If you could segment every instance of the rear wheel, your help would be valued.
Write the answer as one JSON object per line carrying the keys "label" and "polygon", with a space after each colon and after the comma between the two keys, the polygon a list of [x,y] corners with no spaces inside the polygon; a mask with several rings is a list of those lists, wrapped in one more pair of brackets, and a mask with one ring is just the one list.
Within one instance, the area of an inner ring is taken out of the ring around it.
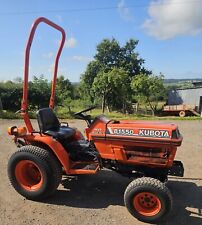
{"label": "rear wheel", "polygon": [[168,214],[171,209],[172,205],[172,198],[170,192],[167,187],[163,183],[156,179],[148,177],[142,177],[144,178],[139,178],[131,182],[128,186],[125,192],[124,197],[125,204],[129,212],[135,217],[141,221],[151,223],[156,223],[160,221]]}
{"label": "rear wheel", "polygon": [[58,186],[61,180],[62,172],[60,165],[52,154],[47,150],[40,148],[36,146],[31,146],[27,145],[22,147],[16,152],[12,155],[8,163],[8,176],[11,183],[15,190],[23,196],[29,199],[35,200],[39,200],[49,196],[54,193]]}

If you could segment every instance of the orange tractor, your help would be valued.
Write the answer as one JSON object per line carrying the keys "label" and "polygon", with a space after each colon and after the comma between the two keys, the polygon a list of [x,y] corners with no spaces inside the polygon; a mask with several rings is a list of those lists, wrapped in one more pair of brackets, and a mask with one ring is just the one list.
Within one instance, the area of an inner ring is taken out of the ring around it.
{"label": "orange tractor", "polygon": [[[125,120],[121,121],[108,119],[103,115],[93,118],[85,113],[93,109],[92,107],[74,114],[87,122],[87,127],[85,130],[86,139],[79,130],[69,127],[67,123],[60,123],[53,111],[58,63],[59,59],[65,40],[65,33],[62,28],[45,18],[40,17],[33,24],[26,48],[25,59],[25,65],[22,103],[20,112],[26,125],[22,127],[13,126],[8,129],[8,133],[14,136],[14,140],[19,149],[10,158],[8,164],[8,176],[12,185],[17,192],[28,199],[35,200],[39,200],[48,197],[54,193],[59,185],[63,175],[95,174],[105,168],[115,171],[120,174],[134,179],[127,187],[124,194],[124,199],[125,205],[130,213],[138,219],[145,222],[154,223],[158,222],[164,218],[172,208],[172,196],[165,184],[167,180],[168,175],[183,176],[184,171],[183,164],[179,161],[174,161],[177,147],[181,145],[182,137],[179,132],[178,127],[174,124],[167,124],[156,122],[144,122]],[[37,117],[39,128],[38,130],[34,130],[28,115],[27,111],[29,60],[30,49],[37,25],[42,22],[45,23],[61,32],[62,36],[59,49],[56,56],[54,73],[49,107],[38,110]]]}

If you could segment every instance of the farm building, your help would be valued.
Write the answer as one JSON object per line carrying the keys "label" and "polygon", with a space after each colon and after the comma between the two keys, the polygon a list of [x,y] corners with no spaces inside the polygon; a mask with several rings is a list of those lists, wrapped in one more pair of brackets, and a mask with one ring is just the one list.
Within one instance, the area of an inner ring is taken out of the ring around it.
{"label": "farm building", "polygon": [[189,105],[194,106],[197,112],[201,113],[202,109],[202,82],[196,82],[198,83],[193,83],[194,87],[190,88],[182,89],[175,89],[170,91],[168,95],[168,98],[167,105]]}

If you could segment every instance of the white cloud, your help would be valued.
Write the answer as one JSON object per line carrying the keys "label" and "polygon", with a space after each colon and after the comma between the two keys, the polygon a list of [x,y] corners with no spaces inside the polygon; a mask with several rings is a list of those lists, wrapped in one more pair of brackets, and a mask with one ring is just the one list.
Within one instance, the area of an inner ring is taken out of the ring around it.
{"label": "white cloud", "polygon": [[84,62],[88,62],[94,59],[92,57],[77,55],[74,56],[73,55],[70,59],[75,61]]}
{"label": "white cloud", "polygon": [[125,1],[126,0],[121,0],[118,4],[118,11],[122,19],[126,21],[132,21],[133,19],[133,17],[128,7],[126,6]]}
{"label": "white cloud", "polygon": [[72,37],[68,39],[65,41],[65,43],[64,47],[69,48],[74,48],[76,46],[77,42],[78,41],[74,38]]}
{"label": "white cloud", "polygon": [[172,0],[159,0],[151,2],[148,9],[148,13],[150,18],[145,21],[142,27],[147,31],[149,35],[153,36],[158,39],[163,40],[170,39],[180,35],[195,35],[202,32],[202,2],[197,1],[197,2],[192,1]]}
{"label": "white cloud", "polygon": [[45,53],[42,55],[44,58],[48,58],[49,59],[53,57],[53,52],[47,52],[49,53]]}

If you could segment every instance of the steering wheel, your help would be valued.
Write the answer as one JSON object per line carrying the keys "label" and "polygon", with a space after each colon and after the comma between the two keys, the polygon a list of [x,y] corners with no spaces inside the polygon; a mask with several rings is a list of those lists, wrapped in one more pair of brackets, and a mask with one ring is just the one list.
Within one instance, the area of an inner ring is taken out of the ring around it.
{"label": "steering wheel", "polygon": [[77,115],[81,115],[81,114],[96,108],[96,106],[92,106],[88,108],[78,112],[74,113],[75,117]]}

